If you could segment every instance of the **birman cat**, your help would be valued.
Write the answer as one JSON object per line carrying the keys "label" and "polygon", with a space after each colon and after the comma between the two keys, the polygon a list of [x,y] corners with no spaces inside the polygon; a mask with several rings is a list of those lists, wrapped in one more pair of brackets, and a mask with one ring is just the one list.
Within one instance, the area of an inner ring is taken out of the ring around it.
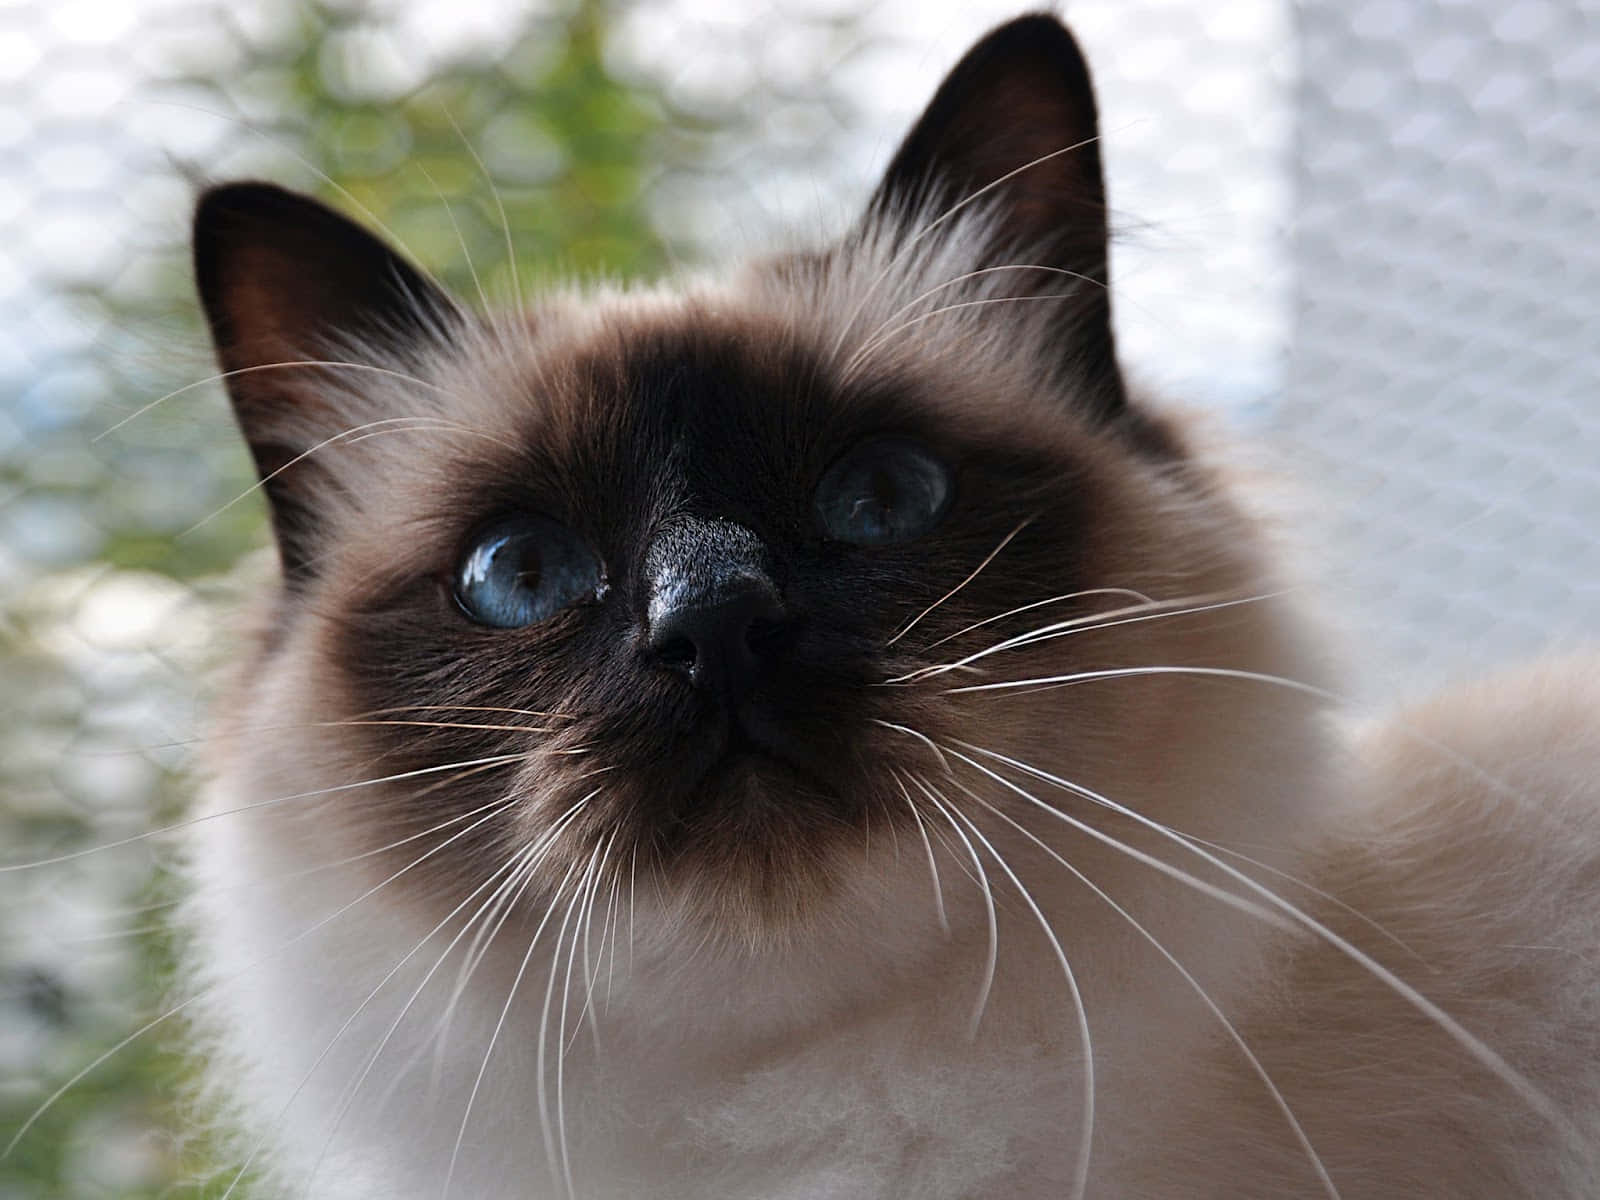
{"label": "birman cat", "polygon": [[206,191],[193,227],[198,291],[268,503],[282,568],[238,657],[189,850],[192,1011],[239,1153],[266,1195],[334,1200],[1031,1200],[1211,1197],[1590,1197],[1600,1188],[1600,660],[1531,668],[1365,724],[1340,715],[1323,644],[1234,483],[1178,418],[1128,385],[1115,352],[1097,111],[1084,59],[1060,22],[1035,14],[995,29],[959,61],[898,149],[860,218],[833,243],[751,261],[712,283],[549,292],[521,311],[475,312],[375,235],[315,201],[257,182]]}

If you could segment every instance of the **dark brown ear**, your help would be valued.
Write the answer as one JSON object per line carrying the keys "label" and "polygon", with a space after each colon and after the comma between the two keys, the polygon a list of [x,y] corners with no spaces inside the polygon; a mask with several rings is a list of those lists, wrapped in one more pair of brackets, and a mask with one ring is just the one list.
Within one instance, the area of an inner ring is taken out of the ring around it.
{"label": "dark brown ear", "polygon": [[958,206],[983,207],[997,216],[997,230],[987,266],[1029,262],[1072,274],[1017,270],[1014,287],[1019,294],[1060,294],[1061,357],[1085,403],[1108,418],[1121,416],[1125,396],[1114,353],[1107,269],[1107,221],[1095,99],[1088,68],[1073,37],[1053,16],[1024,16],[995,29],[976,44],[951,71],[898,150],[871,201],[871,215],[910,236]]}
{"label": "dark brown ear", "polygon": [[[309,563],[317,520],[315,495],[331,483],[312,448],[362,422],[400,414],[375,411],[357,399],[390,371],[408,372],[460,322],[460,310],[435,284],[380,240],[317,201],[268,184],[240,183],[213,188],[201,196],[194,218],[193,247],[197,285],[233,406],[268,497],[286,578],[296,579]],[[356,366],[293,366],[313,360],[352,363]]]}

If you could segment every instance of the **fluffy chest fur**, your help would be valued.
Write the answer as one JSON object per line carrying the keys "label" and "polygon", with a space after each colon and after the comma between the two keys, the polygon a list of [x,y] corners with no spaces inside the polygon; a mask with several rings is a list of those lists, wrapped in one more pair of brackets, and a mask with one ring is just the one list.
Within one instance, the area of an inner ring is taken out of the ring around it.
{"label": "fluffy chest fur", "polygon": [[1038,16],[996,30],[958,65],[900,149],[860,223],[836,243],[681,290],[551,297],[512,317],[470,313],[384,244],[315,202],[251,183],[208,192],[196,216],[196,274],[234,402],[271,503],[282,568],[228,706],[193,852],[193,957],[216,1082],[244,1130],[241,1154],[287,1196],[658,1197],[1585,1195],[1595,1173],[1594,916],[1596,692],[1583,667],[1503,682],[1350,739],[1329,720],[1315,643],[1273,574],[1264,538],[1182,431],[1125,386],[1113,346],[1096,119],[1086,70],[1066,30]]}

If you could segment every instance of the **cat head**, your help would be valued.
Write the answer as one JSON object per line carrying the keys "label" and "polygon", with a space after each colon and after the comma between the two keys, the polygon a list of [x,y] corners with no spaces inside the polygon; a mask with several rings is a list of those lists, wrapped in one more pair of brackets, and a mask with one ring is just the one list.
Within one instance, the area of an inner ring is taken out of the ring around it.
{"label": "cat head", "polygon": [[[1016,841],[1016,826],[1055,842],[1060,829],[1024,798],[1043,786],[1018,761],[1203,835],[1239,831],[1280,801],[1240,781],[1265,772],[1228,734],[1277,719],[1282,699],[1169,668],[1283,671],[1294,657],[1278,606],[1264,600],[1253,531],[1179,433],[1130,391],[1116,360],[1107,265],[1107,214],[1091,80],[1069,33],[1038,15],[996,29],[959,62],[901,145],[860,220],[832,246],[758,261],[718,285],[541,296],[516,313],[472,312],[385,242],[315,201],[263,184],[224,185],[200,199],[194,237],[197,280],[237,416],[263,480],[283,571],[236,694],[223,781],[246,802],[290,796],[305,836],[366,858],[380,878],[404,867],[406,896],[437,911],[497,874],[522,880],[531,904],[626,874],[700,937],[748,946],[791,939],[849,901],[907,905],[886,859],[929,842]],[[1048,803],[1102,820],[1083,794],[1056,790]]]}

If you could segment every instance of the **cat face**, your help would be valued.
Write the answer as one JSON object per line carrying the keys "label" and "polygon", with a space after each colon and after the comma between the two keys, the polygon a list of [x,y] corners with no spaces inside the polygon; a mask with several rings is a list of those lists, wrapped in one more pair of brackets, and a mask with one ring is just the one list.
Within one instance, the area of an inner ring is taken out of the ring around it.
{"label": "cat face", "polygon": [[1254,814],[1183,811],[1195,770],[1223,773],[1207,722],[1236,720],[1239,701],[1204,683],[1137,673],[1178,664],[1281,670],[1289,652],[1253,560],[1253,535],[1174,431],[1130,398],[1115,360],[1106,274],[1105,211],[1089,77],[1066,31],[1043,17],[997,30],[959,64],[898,152],[861,222],[833,247],[758,263],[724,286],[546,298],[511,316],[471,314],[381,241],[314,202],[261,184],[222,187],[203,198],[196,220],[196,272],[239,420],[264,479],[284,572],[238,697],[234,758],[221,769],[249,792],[321,793],[309,823],[386,876],[405,865],[407,895],[429,908],[454,904],[503,870],[535,908],[591,876],[645,878],[658,901],[709,938],[750,946],[795,937],[875,873],[887,846],[956,835],[988,805],[1017,806],[989,773],[1014,759],[1111,795],[1137,791],[1145,815],[1216,832]]}

